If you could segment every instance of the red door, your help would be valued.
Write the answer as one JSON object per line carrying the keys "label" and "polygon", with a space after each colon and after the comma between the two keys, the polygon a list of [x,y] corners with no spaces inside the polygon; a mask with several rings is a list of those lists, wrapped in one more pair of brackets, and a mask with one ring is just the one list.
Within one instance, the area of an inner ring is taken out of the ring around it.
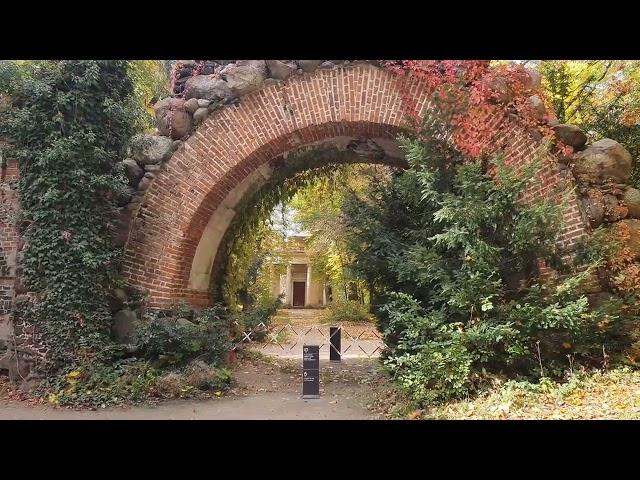
{"label": "red door", "polygon": [[306,282],[293,282],[293,307],[304,307],[305,303],[305,287]]}

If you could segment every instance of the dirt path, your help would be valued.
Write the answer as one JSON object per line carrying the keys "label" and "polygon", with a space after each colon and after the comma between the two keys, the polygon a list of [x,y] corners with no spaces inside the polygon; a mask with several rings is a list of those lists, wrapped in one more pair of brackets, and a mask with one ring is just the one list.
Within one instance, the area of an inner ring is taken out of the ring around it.
{"label": "dirt path", "polygon": [[[329,362],[329,327],[319,323],[320,310],[304,309],[300,310],[281,310],[274,320],[273,335],[279,341],[247,345],[251,351],[235,368],[236,385],[225,397],[205,400],[180,400],[164,402],[158,405],[78,411],[44,406],[30,406],[18,401],[0,400],[0,419],[185,419],[369,419],[382,417],[373,412],[377,394],[384,389],[385,380],[379,369],[379,353],[382,343],[372,324],[345,324],[342,343],[343,361],[339,363]],[[305,343],[322,345],[320,352],[321,374],[321,398],[312,400],[301,399],[301,364],[302,348]]]}
{"label": "dirt path", "polygon": [[242,360],[236,368],[237,383],[228,396],[216,399],[167,401],[156,406],[139,406],[135,407],[77,411],[43,406],[28,406],[20,402],[0,400],[0,420],[41,419],[53,420],[59,419],[152,420],[159,419],[174,420],[217,419],[221,420],[312,419],[368,419],[379,418],[366,407],[374,400],[375,393],[384,381],[380,375],[377,360],[349,359],[338,365],[325,361],[321,362],[321,398],[317,400],[305,400],[301,398],[301,367],[297,361],[254,359]]}

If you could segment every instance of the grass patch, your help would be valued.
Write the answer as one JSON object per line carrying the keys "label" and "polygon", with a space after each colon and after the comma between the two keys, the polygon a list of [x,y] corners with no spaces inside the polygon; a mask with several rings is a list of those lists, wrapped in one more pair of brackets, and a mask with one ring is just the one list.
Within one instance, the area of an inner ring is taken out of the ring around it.
{"label": "grass patch", "polygon": [[446,404],[420,412],[419,418],[446,419],[640,419],[640,371],[623,367],[609,371],[594,371],[577,373],[562,384],[543,377],[538,383],[511,381],[496,383],[494,387],[480,396]]}

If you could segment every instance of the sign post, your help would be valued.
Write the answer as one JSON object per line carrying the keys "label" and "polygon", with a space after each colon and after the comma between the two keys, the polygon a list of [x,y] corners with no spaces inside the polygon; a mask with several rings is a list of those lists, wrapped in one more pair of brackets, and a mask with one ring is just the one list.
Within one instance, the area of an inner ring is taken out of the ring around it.
{"label": "sign post", "polygon": [[341,327],[330,327],[330,361],[337,362],[341,362]]}
{"label": "sign post", "polygon": [[319,345],[303,345],[303,399],[320,399],[320,390],[319,383],[320,379],[319,356]]}

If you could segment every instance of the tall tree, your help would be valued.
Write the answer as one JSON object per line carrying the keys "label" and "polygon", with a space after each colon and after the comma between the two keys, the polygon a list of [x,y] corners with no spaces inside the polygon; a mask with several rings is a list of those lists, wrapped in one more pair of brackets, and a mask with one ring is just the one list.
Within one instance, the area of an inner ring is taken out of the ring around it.
{"label": "tall tree", "polygon": [[[539,66],[547,99],[550,103],[560,123],[573,123],[583,128],[592,141],[605,137],[614,139],[625,145],[635,159],[640,158],[640,61],[604,60],[580,61],[556,61],[541,61]],[[640,169],[636,163],[633,174],[633,184],[640,186]]]}
{"label": "tall tree", "polygon": [[342,206],[347,195],[362,195],[374,185],[389,175],[389,168],[377,165],[347,164],[338,167],[327,175],[316,178],[314,182],[299,190],[289,203],[295,211],[294,219],[310,234],[307,244],[313,263],[314,271],[330,280],[337,298],[345,299],[355,294],[361,302],[368,294],[368,286],[353,270],[352,265],[353,259],[350,255],[346,245],[346,233],[342,216]]}

